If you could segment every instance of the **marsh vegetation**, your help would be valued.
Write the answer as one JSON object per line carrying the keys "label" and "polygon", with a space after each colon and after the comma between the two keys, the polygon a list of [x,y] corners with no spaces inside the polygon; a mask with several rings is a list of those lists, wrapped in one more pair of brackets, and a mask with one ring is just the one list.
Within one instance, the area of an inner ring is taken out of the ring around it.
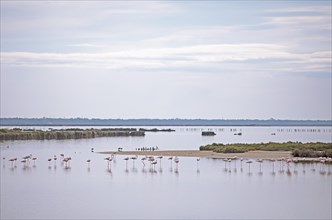
{"label": "marsh vegetation", "polygon": [[218,153],[242,153],[250,151],[255,151],[259,150],[264,151],[291,151],[294,157],[332,157],[332,143],[325,143],[317,142],[313,143],[289,142],[280,143],[271,142],[267,143],[263,143],[243,144],[240,143],[236,144],[229,144],[215,143],[199,147],[201,151],[212,151]]}
{"label": "marsh vegetation", "polygon": [[0,129],[0,141],[9,140],[46,140],[55,139],[59,140],[64,139],[80,139],[85,138],[108,137],[139,136],[143,136],[146,134],[142,131],[138,131],[133,128],[114,128],[92,129],[82,129],[78,128],[60,129],[51,129],[44,131],[45,130],[29,129],[14,128],[12,129]]}

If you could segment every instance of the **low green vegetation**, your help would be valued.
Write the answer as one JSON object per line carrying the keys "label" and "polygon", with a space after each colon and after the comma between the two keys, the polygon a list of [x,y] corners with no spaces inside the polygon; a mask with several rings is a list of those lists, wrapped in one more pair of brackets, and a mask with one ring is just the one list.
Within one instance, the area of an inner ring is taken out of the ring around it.
{"label": "low green vegetation", "polygon": [[11,140],[46,140],[55,139],[59,140],[66,139],[77,139],[86,138],[107,137],[130,136],[143,136],[146,134],[142,131],[137,131],[136,129],[128,128],[123,128],[115,129],[117,128],[95,129],[81,129],[77,128],[61,129],[50,129],[46,131],[41,130],[13,128],[14,129],[0,129],[0,141]]}
{"label": "low green vegetation", "polygon": [[332,143],[324,143],[318,142],[312,143],[290,142],[281,143],[270,142],[266,143],[242,144],[227,144],[215,143],[208,145],[199,147],[201,151],[211,151],[219,153],[244,153],[244,152],[260,150],[265,151],[292,151],[292,155],[295,157],[332,157]]}

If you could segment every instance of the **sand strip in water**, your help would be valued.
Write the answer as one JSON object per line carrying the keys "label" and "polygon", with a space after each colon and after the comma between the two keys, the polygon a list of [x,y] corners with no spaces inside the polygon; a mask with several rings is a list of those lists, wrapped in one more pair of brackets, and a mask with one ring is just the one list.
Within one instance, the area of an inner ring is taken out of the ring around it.
{"label": "sand strip in water", "polygon": [[291,151],[251,151],[243,153],[217,153],[210,151],[188,150],[167,150],[161,151],[157,150],[155,151],[120,151],[122,152],[115,151],[103,152],[99,152],[97,153],[107,154],[128,155],[141,155],[164,156],[199,157],[214,158],[218,159],[219,158],[230,158],[236,156],[239,158],[252,159],[276,159],[284,157],[285,158],[292,158]]}

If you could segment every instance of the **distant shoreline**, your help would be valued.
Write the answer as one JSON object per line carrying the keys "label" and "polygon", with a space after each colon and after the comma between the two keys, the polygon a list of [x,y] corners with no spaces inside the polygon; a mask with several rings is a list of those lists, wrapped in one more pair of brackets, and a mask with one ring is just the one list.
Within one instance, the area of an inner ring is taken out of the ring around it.
{"label": "distant shoreline", "polygon": [[332,127],[332,120],[286,120],[270,119],[266,120],[246,119],[176,119],[98,119],[76,118],[67,119],[61,118],[0,118],[0,126],[145,126],[149,127],[154,126],[164,126],[168,127],[171,126],[175,127],[180,126],[246,126],[257,126],[267,127],[272,126],[276,127],[299,126],[307,126],[328,127]]}

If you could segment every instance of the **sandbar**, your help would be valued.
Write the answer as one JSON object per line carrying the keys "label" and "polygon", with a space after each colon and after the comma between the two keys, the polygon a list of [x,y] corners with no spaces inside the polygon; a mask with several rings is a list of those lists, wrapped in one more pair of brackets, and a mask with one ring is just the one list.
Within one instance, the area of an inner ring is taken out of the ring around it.
{"label": "sandbar", "polygon": [[106,154],[129,155],[141,155],[146,156],[144,155],[159,156],[167,156],[190,157],[197,157],[212,158],[217,159],[230,158],[236,156],[239,158],[250,159],[276,159],[284,157],[285,158],[292,158],[291,151],[251,151],[243,153],[216,153],[211,151],[189,150],[157,150],[155,151],[118,151],[96,152],[99,153]]}

